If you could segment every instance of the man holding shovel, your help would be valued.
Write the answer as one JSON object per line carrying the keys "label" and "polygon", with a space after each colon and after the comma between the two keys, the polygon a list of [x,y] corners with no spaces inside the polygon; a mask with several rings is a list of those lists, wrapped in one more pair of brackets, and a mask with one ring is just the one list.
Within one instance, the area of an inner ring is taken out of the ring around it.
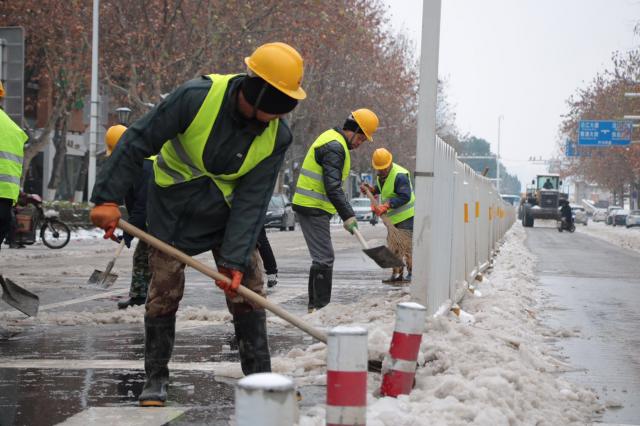
{"label": "man holding shovel", "polygon": [[292,208],[297,214],[304,237],[312,259],[308,284],[308,308],[309,314],[329,304],[331,296],[334,255],[330,232],[330,219],[337,212],[343,221],[344,228],[352,234],[358,226],[353,210],[346,198],[342,187],[350,173],[350,150],[356,149],[366,140],[371,141],[378,126],[378,118],[374,112],[368,109],[362,108],[351,113],[341,128],[336,127],[322,133],[313,143],[309,149],[303,162],[292,203]]}
{"label": "man holding shovel", "polygon": [[[375,150],[372,156],[372,165],[377,175],[375,188],[363,182],[360,187],[361,191],[365,194],[365,188],[369,190],[373,195],[380,194],[380,205],[372,205],[372,210],[378,217],[385,214],[396,228],[405,232],[410,243],[413,230],[414,206],[415,197],[411,182],[410,171],[393,162],[393,155],[386,148],[380,148]],[[411,248],[409,243],[408,251],[404,253],[397,253],[400,258],[405,257],[408,274],[403,278],[403,267],[393,268],[392,277],[382,281],[388,283],[394,283],[406,281],[411,281],[412,263]],[[389,241],[389,247],[397,245]],[[392,235],[390,230],[388,237]]]}
{"label": "man holding shovel", "polygon": [[[303,60],[296,50],[284,43],[269,43],[258,47],[245,61],[250,74],[228,75],[210,74],[185,83],[129,128],[108,162],[98,176],[92,199],[96,206],[91,212],[92,222],[106,231],[105,237],[112,237],[120,216],[117,203],[140,175],[144,158],[157,154],[154,164],[154,182],[149,186],[147,216],[148,233],[191,256],[212,249],[219,271],[231,280],[215,282],[226,294],[238,341],[242,369],[245,374],[270,371],[270,357],[267,339],[265,310],[237,296],[235,290],[241,285],[262,294],[263,279],[256,242],[285,152],[292,142],[292,134],[282,117],[294,109],[306,95],[302,88]],[[164,406],[167,397],[168,365],[174,344],[176,311],[183,294],[185,264],[152,247],[150,251],[151,280],[145,308],[145,360],[146,382],[139,398],[141,406]]]}
{"label": "man holding shovel", "polygon": [[[145,304],[148,287],[151,277],[149,266],[149,245],[140,239],[134,251],[132,274],[128,299],[122,300],[117,303],[118,309],[125,309],[131,306],[141,305]],[[125,195],[124,201],[129,217],[129,223],[146,232],[146,213],[148,186],[149,182],[153,180],[153,160],[149,158],[144,160],[141,178],[135,182]],[[126,130],[125,125],[114,125],[109,128],[105,134],[106,156],[110,157],[120,139]],[[126,246],[130,248],[133,237],[125,232],[122,237]]]}

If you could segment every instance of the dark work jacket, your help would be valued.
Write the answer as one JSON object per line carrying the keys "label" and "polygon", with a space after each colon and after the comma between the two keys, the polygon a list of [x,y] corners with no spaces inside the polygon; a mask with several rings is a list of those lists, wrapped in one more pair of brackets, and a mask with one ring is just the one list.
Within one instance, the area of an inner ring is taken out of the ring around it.
{"label": "dark work jacket", "polygon": [[[286,151],[292,142],[292,135],[286,121],[280,120],[273,153],[240,179],[235,188],[232,207],[228,207],[221,192],[210,178],[205,176],[186,182],[163,188],[153,183],[149,185],[147,208],[147,226],[151,234],[190,255],[194,255],[215,248],[220,248],[218,265],[243,270],[256,246],[257,237],[262,227],[267,207]],[[97,177],[92,197],[93,203],[120,202],[133,183],[141,179],[143,159],[158,153],[165,142],[185,132],[199,110],[212,84],[207,75],[182,85],[127,130],[113,152],[111,161],[107,162]],[[211,174],[230,174],[238,171],[255,137],[263,131],[250,120],[245,119],[237,110],[236,99],[241,82],[247,76],[241,75],[231,79],[204,151],[204,165]]]}
{"label": "dark work jacket", "polygon": [[153,160],[145,159],[143,163],[142,177],[134,183],[125,196],[124,201],[128,214],[128,219],[129,223],[146,232],[146,219],[147,195],[149,186],[149,182],[153,180]]}
{"label": "dark work jacket", "polygon": [[[338,214],[343,221],[355,215],[351,206],[347,200],[343,189],[342,176],[342,172],[346,156],[343,146],[337,141],[331,141],[320,147],[315,149],[315,160],[323,168],[323,182],[327,196],[336,209]],[[329,213],[321,209],[302,206],[293,204],[292,209],[298,213],[311,216],[328,215]],[[342,134],[347,139],[343,132],[338,128],[333,129]]]}

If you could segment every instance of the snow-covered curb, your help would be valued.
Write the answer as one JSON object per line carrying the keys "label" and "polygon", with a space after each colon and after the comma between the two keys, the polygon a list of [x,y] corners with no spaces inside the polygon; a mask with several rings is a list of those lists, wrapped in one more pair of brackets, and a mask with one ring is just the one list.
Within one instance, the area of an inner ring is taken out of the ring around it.
{"label": "snow-covered curb", "polygon": [[632,228],[627,228],[623,226],[618,226],[606,225],[602,222],[593,222],[591,220],[587,226],[579,224],[576,225],[577,232],[584,233],[603,240],[620,247],[640,252],[640,228],[636,227]]}
{"label": "snow-covered curb", "polygon": [[[533,272],[534,258],[524,245],[525,231],[517,225],[507,235],[490,278],[479,285],[483,297],[467,296],[461,307],[474,316],[475,322],[471,324],[461,322],[453,315],[427,320],[419,357],[420,366],[416,376],[416,387],[410,395],[395,399],[376,396],[381,381],[378,375],[370,374],[367,419],[368,426],[437,425],[584,424],[590,422],[592,414],[603,409],[594,393],[563,380],[558,374],[570,367],[561,361],[551,342],[552,337],[565,335],[562,330],[551,330],[536,320],[537,312],[545,308],[539,304],[540,295]],[[368,327],[370,358],[381,358],[388,348],[394,322],[394,309],[397,302],[410,300],[408,295],[390,291],[386,298],[369,298],[356,305],[332,305],[307,317],[309,321],[326,326],[356,324]],[[298,384],[325,384],[325,364],[326,350],[323,344],[314,344],[305,350],[295,349],[273,360],[274,371],[294,377]],[[300,426],[324,425],[324,406],[320,404],[302,412]]]}

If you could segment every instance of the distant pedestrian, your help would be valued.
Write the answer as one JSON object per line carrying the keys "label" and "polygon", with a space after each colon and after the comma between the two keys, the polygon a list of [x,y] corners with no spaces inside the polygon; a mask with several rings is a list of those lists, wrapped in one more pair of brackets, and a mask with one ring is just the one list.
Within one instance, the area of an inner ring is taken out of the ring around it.
{"label": "distant pedestrian", "polygon": [[263,227],[258,237],[257,243],[259,252],[262,259],[267,277],[267,286],[271,288],[277,285],[278,272],[277,263],[272,249],[266,233],[266,229]]}

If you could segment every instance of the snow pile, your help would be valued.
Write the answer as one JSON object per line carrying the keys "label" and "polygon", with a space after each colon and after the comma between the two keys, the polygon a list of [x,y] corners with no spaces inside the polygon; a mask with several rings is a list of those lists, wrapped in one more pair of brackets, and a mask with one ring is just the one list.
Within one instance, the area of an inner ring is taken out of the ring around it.
{"label": "snow pile", "polygon": [[[494,425],[525,424],[583,424],[589,422],[593,413],[603,409],[594,393],[572,384],[558,377],[560,372],[568,370],[569,366],[560,361],[549,336],[563,335],[545,327],[536,319],[538,311],[544,308],[536,302],[541,299],[533,272],[534,257],[523,247],[525,232],[518,225],[509,232],[490,278],[479,284],[483,297],[467,296],[460,307],[474,317],[475,323],[463,323],[454,315],[427,319],[418,361],[421,366],[416,374],[416,387],[410,395],[397,398],[379,398],[380,375],[369,374],[368,425],[373,426],[488,424]],[[309,321],[330,326],[345,324],[365,326],[369,331],[369,358],[380,358],[387,352],[394,322],[394,308],[398,302],[410,300],[407,294],[390,291],[386,298],[370,298],[357,305],[332,305],[307,317]],[[298,385],[324,384],[326,350],[323,344],[313,344],[305,350],[293,349],[283,356],[274,358],[273,371],[292,376]],[[318,405],[304,411],[300,421],[303,426],[324,425],[324,405]]]}
{"label": "snow pile", "polygon": [[618,226],[606,225],[602,222],[594,222],[590,221],[588,226],[576,225],[577,232],[584,233],[594,237],[602,239],[610,243],[620,247],[640,252],[640,228],[635,227],[631,228],[627,228],[622,226]]}

